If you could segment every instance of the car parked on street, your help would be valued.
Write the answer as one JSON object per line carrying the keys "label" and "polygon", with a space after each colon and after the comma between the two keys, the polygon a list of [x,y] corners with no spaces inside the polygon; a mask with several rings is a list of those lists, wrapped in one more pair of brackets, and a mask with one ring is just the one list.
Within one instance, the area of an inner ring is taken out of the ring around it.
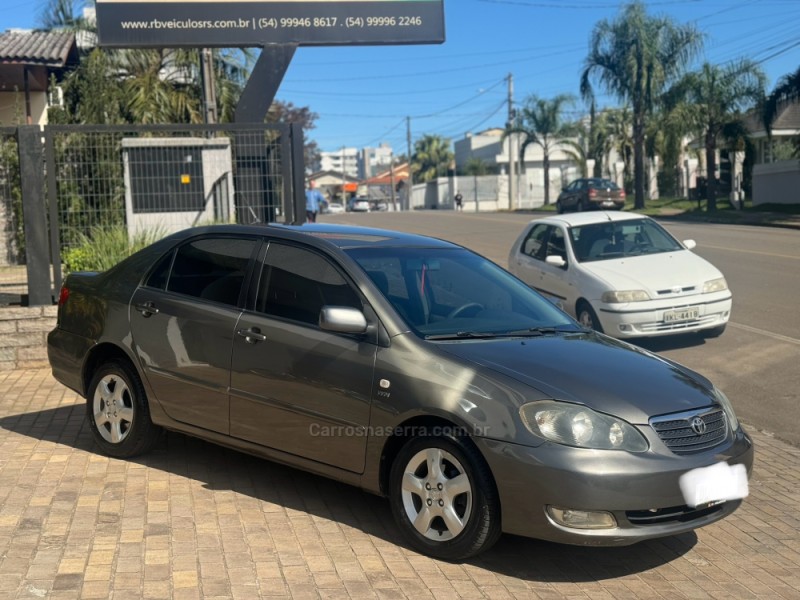
{"label": "car parked on street", "polygon": [[581,178],[573,181],[562,189],[556,201],[556,209],[559,214],[569,211],[581,212],[597,208],[604,209],[615,209],[620,210],[624,207],[626,195],[624,190],[610,180],[602,178]]}
{"label": "car parked on street", "polygon": [[349,199],[347,205],[347,212],[370,212],[370,203],[368,198],[364,197],[354,197]]}
{"label": "car parked on street", "polygon": [[327,206],[325,212],[331,214],[339,214],[345,212],[345,208],[343,204],[336,202],[330,202]]}
{"label": "car parked on street", "polygon": [[508,260],[509,270],[536,290],[556,300],[583,325],[618,338],[660,336],[699,331],[708,337],[723,334],[730,315],[732,304],[732,294],[722,273],[707,261],[690,251],[697,245],[693,240],[679,242],[653,219],[634,213],[592,212],[539,219],[529,222],[512,246]]}
{"label": "car parked on street", "polygon": [[461,560],[489,548],[503,532],[580,545],[620,545],[690,531],[731,515],[746,494],[754,450],[725,395],[707,379],[685,367],[587,329],[498,265],[458,245],[417,235],[355,227],[309,224],[301,226],[208,226],[171,234],[102,273],[70,273],[59,294],[57,326],[48,336],[48,353],[54,377],[86,398],[87,423],[100,450],[113,457],[133,457],[155,446],[162,429],[174,430],[342,481],[388,497],[393,516],[411,547],[446,560]]}

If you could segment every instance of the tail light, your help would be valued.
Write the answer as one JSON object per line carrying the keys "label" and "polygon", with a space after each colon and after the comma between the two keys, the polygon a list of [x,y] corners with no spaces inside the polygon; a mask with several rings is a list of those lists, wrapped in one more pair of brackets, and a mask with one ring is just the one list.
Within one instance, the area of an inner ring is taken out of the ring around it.
{"label": "tail light", "polygon": [[620,190],[620,196],[621,198],[625,198],[626,196],[626,194],[624,190]]}
{"label": "tail light", "polygon": [[597,191],[594,189],[589,189],[588,194],[589,198],[593,198],[597,196]]}
{"label": "tail light", "polygon": [[69,290],[66,286],[62,286],[60,290],[58,301],[58,305],[59,307],[64,305],[68,299],[69,295]]}

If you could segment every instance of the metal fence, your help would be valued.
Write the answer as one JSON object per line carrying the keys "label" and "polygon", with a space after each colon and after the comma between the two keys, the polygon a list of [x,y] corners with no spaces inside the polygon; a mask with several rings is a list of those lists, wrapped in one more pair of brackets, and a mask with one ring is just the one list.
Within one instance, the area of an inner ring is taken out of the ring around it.
{"label": "metal fence", "polygon": [[18,147],[15,128],[0,128],[0,241],[3,245],[0,255],[0,267],[19,264],[22,252],[20,235],[21,231],[21,201]]}
{"label": "metal fence", "polygon": [[[22,217],[22,210],[40,210],[49,232],[44,261],[52,263],[51,283],[54,296],[61,283],[63,255],[83,246],[103,232],[118,231],[129,240],[145,237],[158,237],[192,226],[216,223],[302,222],[305,214],[301,205],[303,181],[302,132],[297,125],[223,125],[97,126],[44,126],[43,135],[19,136],[16,129],[0,129],[0,222],[6,243],[5,262],[10,267],[31,262],[34,254],[25,255],[25,233],[30,216]],[[41,155],[41,165],[34,168],[46,185],[30,186],[20,175],[30,176],[32,163]],[[43,139],[43,148],[27,148]],[[27,151],[27,158],[21,170],[20,159]]]}

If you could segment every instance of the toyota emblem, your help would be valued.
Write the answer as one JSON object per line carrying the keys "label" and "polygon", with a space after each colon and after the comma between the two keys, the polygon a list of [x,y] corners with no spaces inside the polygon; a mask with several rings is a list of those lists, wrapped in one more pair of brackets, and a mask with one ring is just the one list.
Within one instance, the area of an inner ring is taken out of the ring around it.
{"label": "toyota emblem", "polygon": [[690,424],[692,429],[697,435],[701,435],[705,433],[707,428],[705,421],[701,417],[697,416],[692,419]]}

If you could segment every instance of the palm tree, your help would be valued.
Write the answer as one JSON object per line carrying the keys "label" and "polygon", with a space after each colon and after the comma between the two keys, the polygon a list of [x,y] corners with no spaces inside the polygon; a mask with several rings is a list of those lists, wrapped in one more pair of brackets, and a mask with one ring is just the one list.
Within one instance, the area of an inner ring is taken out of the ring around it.
{"label": "palm tree", "polygon": [[645,130],[647,118],[651,115],[663,90],[678,77],[685,66],[697,53],[701,47],[702,37],[694,25],[679,25],[668,17],[650,17],[642,2],[636,1],[624,7],[620,16],[615,21],[603,20],[593,29],[589,52],[581,78],[581,91],[586,99],[594,98],[593,79],[603,88],[631,107],[633,119],[632,133],[633,137],[635,209],[645,208]]}
{"label": "palm tree", "polygon": [[630,191],[630,185],[633,179],[631,171],[635,150],[634,140],[632,135],[633,129],[633,114],[626,106],[622,108],[609,110],[606,115],[607,123],[607,151],[610,156],[611,150],[615,150],[618,157],[623,161],[623,179],[624,187]]}
{"label": "palm tree", "polygon": [[[771,134],[771,128],[773,123],[777,117],[779,109],[782,105],[792,102],[796,102],[800,100],[800,67],[795,72],[784,76],[778,82],[775,88],[767,98],[764,104],[763,115],[764,122],[767,132]],[[795,139],[795,154],[800,156],[800,138]]]}
{"label": "palm tree", "polygon": [[454,158],[450,140],[438,135],[427,134],[416,142],[411,166],[415,181],[420,182],[432,181],[442,173],[446,173]]}
{"label": "palm tree", "polygon": [[532,143],[541,147],[543,152],[544,187],[544,204],[549,206],[549,180],[550,158],[551,153],[564,144],[564,139],[577,134],[576,125],[563,121],[564,108],[574,102],[574,98],[569,95],[559,95],[551,99],[543,99],[531,94],[527,99],[521,111],[520,125],[513,125],[504,131],[503,140],[512,134],[519,134],[523,138],[520,147],[519,154],[521,165],[525,164],[525,151]]}
{"label": "palm tree", "polygon": [[753,61],[744,60],[723,66],[706,63],[697,71],[689,73],[668,94],[678,100],[674,110],[678,119],[685,123],[702,137],[705,151],[707,175],[707,209],[710,213],[716,210],[716,152],[721,137],[729,140],[746,137],[746,131],[743,121],[744,112],[763,100],[766,78],[763,72]]}

